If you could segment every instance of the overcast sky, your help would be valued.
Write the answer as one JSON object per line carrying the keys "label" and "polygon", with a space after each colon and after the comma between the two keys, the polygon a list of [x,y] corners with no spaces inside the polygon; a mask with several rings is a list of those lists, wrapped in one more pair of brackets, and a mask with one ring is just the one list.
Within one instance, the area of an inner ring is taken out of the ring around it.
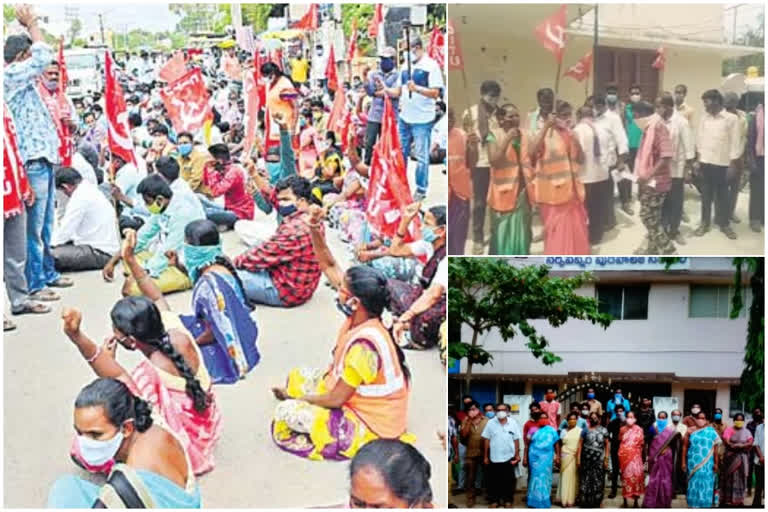
{"label": "overcast sky", "polygon": [[[170,11],[167,4],[137,4],[115,3],[105,1],[101,3],[85,4],[66,4],[70,8],[77,9],[77,16],[83,24],[83,30],[81,35],[85,35],[99,32],[98,14],[102,13],[105,28],[121,34],[126,26],[128,31],[140,28],[154,32],[158,31],[173,30],[179,18]],[[41,16],[48,16],[52,31],[69,28],[65,18],[65,4],[44,4],[35,6],[37,11]]]}

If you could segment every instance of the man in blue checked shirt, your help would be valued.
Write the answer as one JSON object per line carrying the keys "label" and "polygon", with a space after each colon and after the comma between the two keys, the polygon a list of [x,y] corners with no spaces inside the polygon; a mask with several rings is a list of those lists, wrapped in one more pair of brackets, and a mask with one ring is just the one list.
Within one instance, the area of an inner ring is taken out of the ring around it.
{"label": "man in blue checked shirt", "polygon": [[54,58],[53,50],[46,44],[37,22],[37,16],[30,5],[16,8],[16,20],[29,31],[29,35],[12,35],[6,39],[4,49],[4,99],[13,117],[17,132],[18,148],[35,195],[35,202],[27,208],[27,227],[26,231],[27,259],[25,272],[32,301],[57,301],[60,297],[48,287],[70,287],[74,282],[56,272],[50,246],[55,216],[55,191],[54,166],[59,165],[59,149],[60,141],[54,121],[38,90],[41,75]]}

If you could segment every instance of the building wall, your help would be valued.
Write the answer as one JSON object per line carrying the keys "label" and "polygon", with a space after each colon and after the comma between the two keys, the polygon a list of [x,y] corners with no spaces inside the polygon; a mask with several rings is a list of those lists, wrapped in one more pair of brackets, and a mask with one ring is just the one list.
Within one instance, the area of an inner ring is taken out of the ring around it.
{"label": "building wall", "polygon": [[[557,66],[553,55],[539,44],[533,34],[535,24],[517,27],[502,36],[489,37],[480,22],[458,26],[465,65],[466,87],[460,70],[449,70],[450,105],[458,117],[468,105],[478,102],[480,84],[486,80],[496,80],[502,85],[502,102],[512,102],[524,113],[536,108],[536,91],[543,87],[554,87]],[[667,64],[661,75],[660,89],[671,91],[679,83],[687,84],[689,91],[689,103],[698,111],[702,110],[701,95],[707,89],[720,87],[722,57],[713,51],[697,49],[666,48]],[[714,18],[720,12],[717,37],[719,43],[722,30],[722,4],[700,5],[630,5],[600,4],[600,22],[614,26],[618,23],[641,25],[663,21],[667,27]],[[580,106],[586,98],[584,84],[562,74],[592,49],[592,37],[568,36],[559,87],[559,97]],[[495,9],[490,15],[503,15],[503,9]],[[637,11],[639,18],[631,17],[627,9]],[[589,94],[593,94],[593,82],[589,79]],[[598,84],[598,92],[604,92],[604,84]],[[620,91],[620,95],[627,95],[629,91]],[[590,26],[585,20],[584,27]]]}
{"label": "building wall", "polygon": [[[479,341],[494,357],[492,364],[472,367],[475,374],[542,375],[564,375],[570,372],[588,372],[667,373],[690,378],[739,378],[742,371],[747,320],[744,316],[734,320],[717,318],[689,318],[689,286],[685,284],[650,284],[647,320],[616,320],[605,330],[586,321],[570,320],[559,328],[552,327],[546,321],[536,320],[532,321],[539,333],[548,339],[552,351],[562,357],[563,361],[547,367],[532,356],[520,336],[506,343],[502,341],[497,331],[484,334]],[[594,296],[594,284],[581,289],[578,293]],[[462,371],[466,370],[466,362],[462,361]]]}
{"label": "building wall", "polygon": [[[619,31],[628,37],[658,37],[688,39],[717,43],[723,43],[723,30],[724,4],[599,4],[599,23],[608,30]],[[593,10],[584,17],[584,24],[588,26],[594,21]]]}

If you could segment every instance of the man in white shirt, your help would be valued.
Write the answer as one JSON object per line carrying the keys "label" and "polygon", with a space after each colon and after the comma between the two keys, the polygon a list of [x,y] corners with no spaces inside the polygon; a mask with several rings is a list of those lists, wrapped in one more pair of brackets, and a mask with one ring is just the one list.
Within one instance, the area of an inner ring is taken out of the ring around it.
{"label": "man in white shirt", "polygon": [[679,230],[682,219],[684,202],[684,183],[685,171],[693,162],[695,158],[695,148],[692,135],[688,121],[681,111],[675,107],[675,100],[671,93],[665,92],[656,101],[656,111],[668,129],[673,147],[673,157],[670,165],[671,187],[664,201],[662,209],[662,225],[666,230],[670,239],[681,245],[686,243]]}
{"label": "man in white shirt", "polygon": [[702,203],[701,223],[694,233],[695,236],[702,236],[709,231],[712,214],[712,202],[715,204],[714,222],[729,239],[736,239],[738,235],[730,228],[730,210],[727,179],[728,172],[735,172],[742,152],[738,135],[737,117],[724,109],[722,93],[715,89],[710,89],[701,96],[706,110],[701,116],[696,133]]}
{"label": "man in white shirt", "polygon": [[414,200],[419,201],[426,197],[429,178],[429,154],[432,125],[436,116],[436,100],[441,97],[444,87],[443,72],[438,63],[426,55],[420,37],[414,35],[411,40],[411,55],[406,57],[410,62],[410,77],[407,62],[402,67],[400,77],[394,86],[400,89],[400,112],[398,122],[398,128],[404,160],[408,163],[412,144],[417,163],[415,179],[416,189]]}
{"label": "man in white shirt", "polygon": [[611,149],[611,135],[603,128],[593,122],[593,109],[588,106],[582,106],[577,112],[577,124],[574,130],[574,134],[579,142],[585,157],[580,177],[585,186],[585,205],[588,216],[588,225],[590,244],[594,245],[599,244],[605,231],[608,214],[607,206],[611,203],[605,198],[606,194],[612,194],[613,186],[609,176],[608,155]]}
{"label": "man in white shirt", "polygon": [[620,182],[620,173],[629,172],[626,163],[628,152],[628,141],[621,118],[615,111],[609,108],[607,96],[602,94],[596,94],[593,99],[594,109],[594,125],[607,132],[609,140],[609,146],[606,151],[607,164],[609,169],[609,173],[614,173],[618,176],[611,179],[608,187],[610,191],[604,196],[607,202],[606,211],[605,232],[616,226],[616,220],[614,204],[614,180]]}
{"label": "man in white shirt", "polygon": [[102,269],[113,254],[120,248],[115,211],[110,203],[96,185],[84,180],[76,169],[66,167],[56,170],[56,188],[64,193],[69,199],[64,215],[52,238],[52,254],[57,271],[78,271]]}
{"label": "man in white shirt", "polygon": [[501,86],[495,81],[487,80],[482,83],[480,89],[480,101],[465,111],[462,116],[463,129],[467,134],[467,145],[471,147],[476,151],[478,156],[476,166],[471,170],[473,192],[472,205],[472,226],[473,254],[480,255],[485,253],[485,222],[488,190],[490,183],[490,164],[488,158],[487,141],[483,140],[492,130],[498,128],[498,122],[495,114],[501,95]]}
{"label": "man in white shirt", "polygon": [[519,465],[521,458],[521,453],[520,449],[522,434],[520,427],[515,420],[509,417],[509,407],[502,402],[496,405],[496,416],[487,423],[482,435],[485,440],[484,445],[484,459],[488,492],[488,499],[490,506],[494,508],[498,507],[511,508],[516,487],[516,481],[520,471]]}
{"label": "man in white shirt", "polygon": [[733,169],[729,169],[728,178],[728,183],[730,215],[730,220],[735,223],[740,223],[740,219],[735,216],[735,209],[742,181],[741,177],[744,170],[745,158],[745,150],[747,141],[748,121],[746,113],[738,108],[740,97],[736,92],[729,92],[724,95],[724,107],[726,111],[736,116],[737,120],[734,128],[736,133],[740,155],[739,155],[737,164]]}

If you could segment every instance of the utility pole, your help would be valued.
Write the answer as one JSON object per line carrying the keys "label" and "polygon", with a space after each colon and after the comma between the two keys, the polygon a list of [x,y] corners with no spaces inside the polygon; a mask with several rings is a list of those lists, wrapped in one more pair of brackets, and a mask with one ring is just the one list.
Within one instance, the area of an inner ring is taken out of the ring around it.
{"label": "utility pole", "polygon": [[103,45],[105,45],[105,36],[103,22],[103,17],[102,13],[99,13],[98,15],[100,31],[101,43]]}
{"label": "utility pole", "polygon": [[735,44],[736,40],[737,20],[737,15],[738,7],[741,5],[735,5],[733,9],[733,25],[732,40],[732,44]]}

